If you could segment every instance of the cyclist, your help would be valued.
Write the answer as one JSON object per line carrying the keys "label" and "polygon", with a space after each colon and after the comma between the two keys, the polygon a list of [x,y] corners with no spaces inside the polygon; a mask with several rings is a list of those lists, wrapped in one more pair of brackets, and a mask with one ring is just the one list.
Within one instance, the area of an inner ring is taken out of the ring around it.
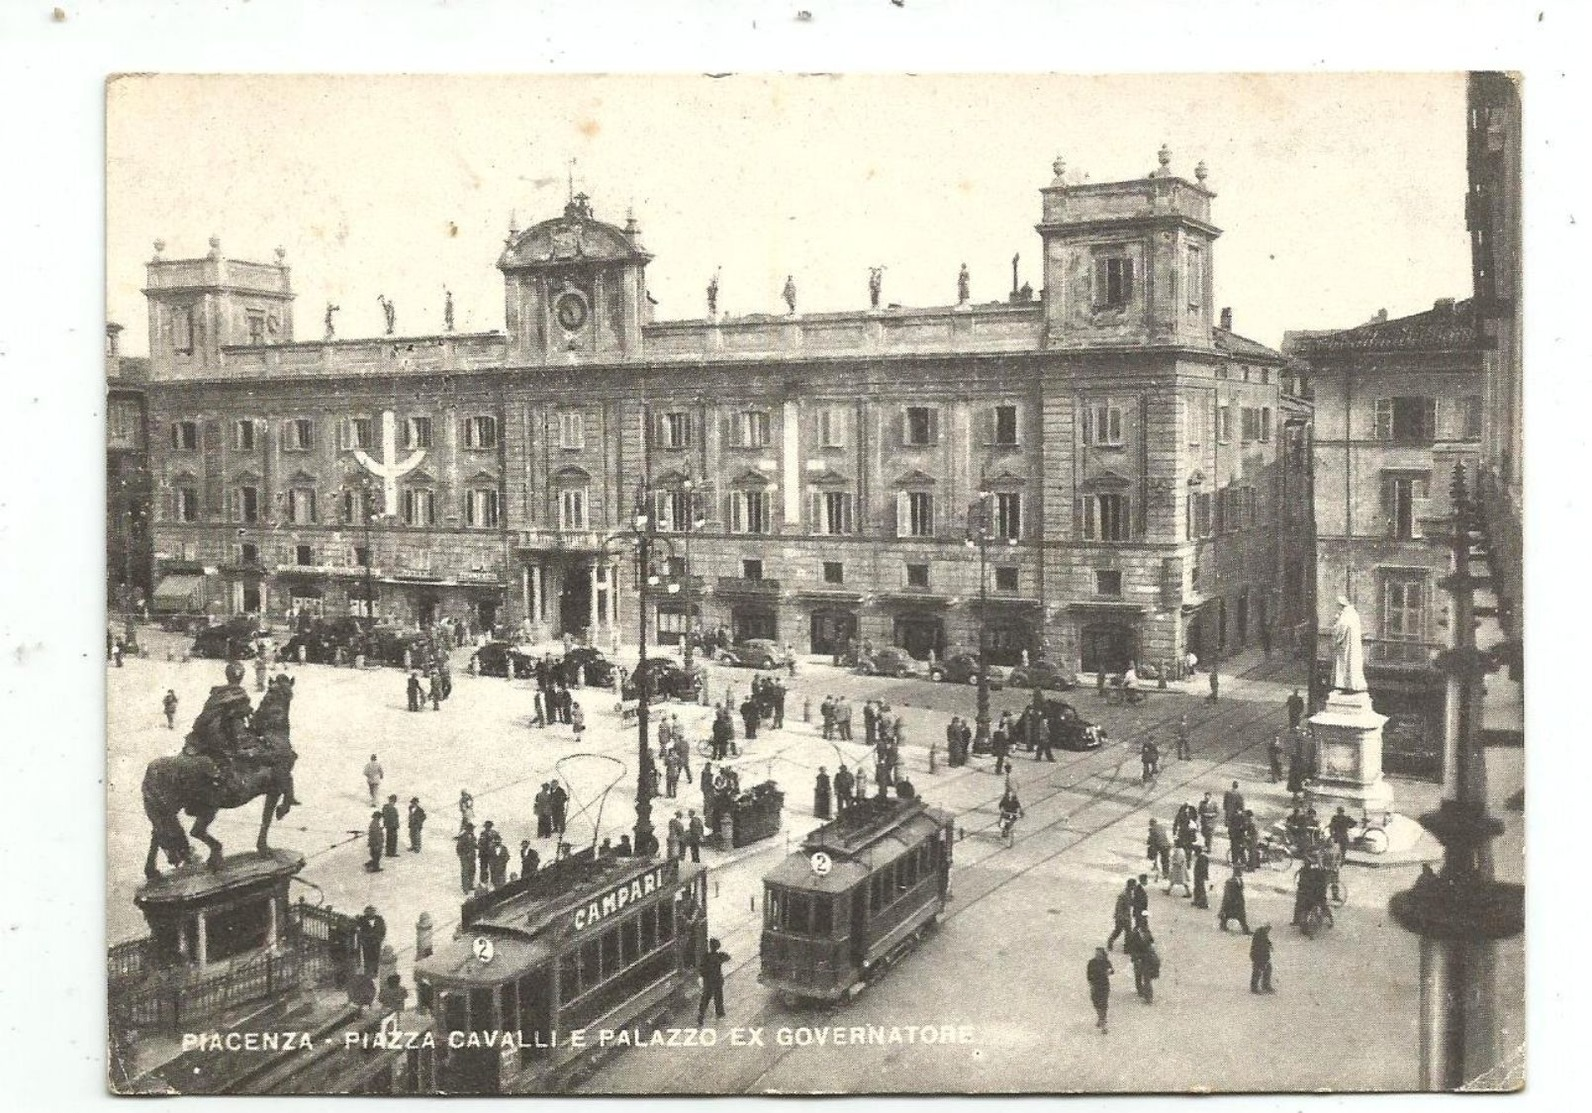
{"label": "cyclist", "polygon": [[1000,822],[1000,830],[1003,838],[1010,838],[1013,829],[1017,820],[1023,816],[1023,810],[1015,790],[1008,784],[999,804]]}
{"label": "cyclist", "polygon": [[1153,737],[1146,739],[1141,748],[1141,756],[1142,772],[1141,783],[1147,783],[1159,773],[1159,765],[1160,755],[1158,747]]}
{"label": "cyclist", "polygon": [[1307,920],[1313,912],[1319,912],[1322,919],[1329,927],[1333,924],[1333,917],[1327,897],[1328,876],[1326,869],[1308,860],[1299,870],[1293,919],[1292,924],[1304,928]]}

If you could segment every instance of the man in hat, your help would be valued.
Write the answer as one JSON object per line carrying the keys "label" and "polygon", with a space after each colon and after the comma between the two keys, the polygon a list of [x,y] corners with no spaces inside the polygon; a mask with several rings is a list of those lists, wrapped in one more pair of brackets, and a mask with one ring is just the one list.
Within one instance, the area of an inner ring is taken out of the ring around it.
{"label": "man in hat", "polygon": [[367,905],[355,923],[355,935],[362,962],[362,973],[373,977],[378,971],[381,952],[387,928],[384,920],[372,905]]}
{"label": "man in hat", "polygon": [[710,937],[708,949],[701,960],[700,971],[702,987],[696,1026],[701,1027],[704,1022],[710,1000],[715,1008],[716,1017],[722,1019],[726,1015],[723,1000],[723,967],[730,959],[729,954],[721,950],[720,939]]}
{"label": "man in hat", "polygon": [[382,869],[381,862],[385,840],[382,812],[374,809],[367,830],[367,844],[369,859],[365,867],[369,872],[377,872]]}
{"label": "man in hat", "polygon": [[168,689],[162,701],[162,705],[167,724],[168,730],[174,730],[175,719],[178,707],[178,699],[173,689]]}
{"label": "man in hat", "polygon": [[533,846],[530,840],[526,839],[520,844],[520,875],[522,879],[532,876],[539,867],[539,855]]}
{"label": "man in hat", "polygon": [[409,851],[419,853],[422,847],[422,830],[426,818],[426,814],[417,797],[412,797],[408,804],[407,822],[410,846]]}
{"label": "man in hat", "polygon": [[1270,993],[1274,992],[1271,982],[1272,974],[1272,957],[1273,945],[1270,936],[1270,924],[1264,924],[1255,929],[1250,947],[1251,972],[1250,989],[1251,993]]}
{"label": "man in hat", "polygon": [[821,766],[818,772],[815,783],[814,809],[813,813],[815,818],[826,820],[831,817],[831,783],[825,767]]}
{"label": "man in hat", "polygon": [[391,858],[398,857],[398,836],[400,825],[400,819],[397,805],[398,797],[394,794],[389,796],[386,803],[381,809],[382,822],[385,834],[385,856]]}
{"label": "man in hat", "polygon": [[474,892],[478,846],[472,825],[466,823],[455,839],[460,868],[461,891],[467,896]]}
{"label": "man in hat", "polygon": [[1091,1001],[1097,1013],[1097,1027],[1103,1035],[1107,1034],[1107,1017],[1109,1001],[1110,984],[1109,980],[1115,969],[1110,962],[1106,948],[1096,947],[1094,956],[1086,965],[1086,975]]}
{"label": "man in hat", "polygon": [[844,812],[851,805],[855,783],[855,778],[845,765],[841,763],[833,779],[833,789],[835,797],[836,814]]}
{"label": "man in hat", "polygon": [[1245,934],[1252,934],[1247,922],[1245,893],[1241,870],[1235,868],[1224,886],[1224,892],[1218,915],[1219,928],[1226,932],[1228,920],[1237,920]]}

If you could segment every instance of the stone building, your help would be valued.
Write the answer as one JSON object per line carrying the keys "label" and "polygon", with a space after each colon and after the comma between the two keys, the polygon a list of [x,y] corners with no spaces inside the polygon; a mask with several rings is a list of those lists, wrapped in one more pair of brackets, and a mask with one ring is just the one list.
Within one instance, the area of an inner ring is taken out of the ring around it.
{"label": "stone building", "polygon": [[584,633],[603,643],[636,630],[634,570],[612,535],[628,530],[643,479],[648,511],[669,538],[659,569],[685,590],[667,594],[648,627],[667,644],[693,623],[828,654],[853,639],[900,644],[919,657],[977,643],[979,554],[966,543],[971,513],[987,509],[989,626],[996,661],[1040,651],[1075,667],[1226,654],[1304,619],[1283,575],[1304,515],[1281,504],[1306,489],[1308,404],[1283,390],[1281,354],[1239,336],[1213,306],[1215,228],[1203,164],[1189,181],[1172,173],[1167,150],[1148,177],[1113,183],[1074,183],[1059,160],[1041,195],[1042,292],[1017,285],[1003,301],[973,302],[963,276],[955,305],[801,314],[793,280],[786,313],[720,317],[713,286],[705,317],[654,322],[644,276],[650,261],[635,221],[603,223],[584,196],[572,197],[562,214],[510,234],[497,265],[504,275],[504,330],[338,339],[329,306],[324,340],[295,341],[289,268],[227,260],[214,240],[209,258],[148,264],[158,551],[164,568],[208,568],[235,610],[365,612],[421,623],[446,613],[519,628],[530,637]]}
{"label": "stone building", "polygon": [[1305,363],[1315,406],[1314,499],[1317,549],[1318,669],[1328,670],[1332,654],[1329,634],[1341,595],[1355,604],[1364,624],[1367,680],[1377,709],[1394,717],[1388,728],[1389,769],[1403,756],[1428,763],[1442,736],[1443,678],[1432,665],[1433,655],[1446,644],[1446,603],[1436,584],[1450,571],[1449,487],[1455,463],[1464,462],[1472,475],[1483,446],[1484,359],[1473,303],[1443,298],[1428,311],[1390,321],[1385,311],[1363,326],[1335,332],[1289,333],[1283,347]]}
{"label": "stone building", "polygon": [[108,607],[124,610],[150,598],[152,564],[150,506],[150,478],[146,434],[144,385],[148,370],[148,359],[123,356],[120,351],[121,324],[106,324],[106,595]]}

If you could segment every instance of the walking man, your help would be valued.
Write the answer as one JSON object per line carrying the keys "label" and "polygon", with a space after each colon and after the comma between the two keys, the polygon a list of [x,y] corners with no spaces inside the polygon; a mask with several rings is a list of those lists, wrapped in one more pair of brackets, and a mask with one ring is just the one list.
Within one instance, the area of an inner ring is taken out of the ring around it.
{"label": "walking man", "polygon": [[1305,706],[1304,701],[1298,690],[1294,689],[1286,702],[1286,708],[1290,730],[1297,730],[1301,723]]}
{"label": "walking man", "polygon": [[689,812],[686,833],[686,845],[688,849],[693,863],[700,863],[700,851],[705,832],[703,821],[693,808]]}
{"label": "walking man", "polygon": [[1110,986],[1109,980],[1115,969],[1109,960],[1106,949],[1097,947],[1094,956],[1086,965],[1086,979],[1088,984],[1091,1002],[1097,1014],[1097,1027],[1103,1035],[1107,1034],[1107,1020]]}
{"label": "walking man", "polygon": [[412,797],[408,804],[407,815],[407,825],[411,852],[419,853],[422,848],[422,831],[426,818],[426,814],[417,797]]}
{"label": "walking man", "polygon": [[713,1003],[717,1019],[722,1019],[726,1016],[723,1001],[723,967],[730,959],[729,954],[721,950],[721,943],[716,937],[709,940],[709,946],[701,961],[700,970],[702,985],[697,1021],[698,1028],[703,1025],[709,1001]]}
{"label": "walking man", "polygon": [[382,822],[382,813],[378,810],[374,810],[367,830],[367,844],[369,859],[364,867],[370,872],[379,872],[382,868],[381,864],[384,842],[384,830]]}
{"label": "walking man", "polygon": [[1207,854],[1211,853],[1218,813],[1218,809],[1208,790],[1203,796],[1198,806],[1198,818],[1204,849]]}
{"label": "walking man", "polygon": [[355,935],[360,953],[363,973],[370,976],[375,976],[378,970],[381,952],[387,929],[384,919],[376,911],[375,906],[367,905],[361,915],[356,921]]}
{"label": "walking man", "polygon": [[1191,750],[1187,714],[1181,716],[1175,731],[1176,749],[1176,755],[1179,760],[1191,760]]}
{"label": "walking man", "polygon": [[174,730],[175,719],[178,707],[178,698],[172,689],[168,689],[162,701],[163,709],[167,724],[168,730]]}
{"label": "walking man", "polygon": [[668,859],[672,861],[683,858],[686,838],[682,812],[677,810],[669,822],[667,830],[666,849]]}
{"label": "walking man", "polygon": [[472,827],[467,824],[456,837],[456,851],[459,858],[461,890],[467,897],[474,891],[477,855],[477,842]]}
{"label": "walking man", "polygon": [[398,797],[390,794],[386,803],[381,810],[382,820],[385,836],[385,857],[396,858],[398,853],[399,814],[397,806]]}
{"label": "walking man", "polygon": [[990,738],[991,751],[996,760],[993,772],[998,775],[1009,771],[1008,757],[1010,750],[1010,738],[1005,730],[998,727]]}
{"label": "walking man", "polygon": [[373,807],[379,803],[378,794],[384,775],[384,771],[374,752],[363,770],[364,777],[367,784],[370,800]]}
{"label": "walking man", "polygon": [[1282,779],[1283,772],[1282,768],[1283,748],[1279,732],[1274,734],[1268,745],[1269,778],[1271,783],[1275,784]]}
{"label": "walking man", "polygon": [[1202,849],[1196,847],[1192,873],[1193,879],[1193,907],[1201,909],[1208,909],[1209,867],[1209,855]]}
{"label": "walking man", "polygon": [[1225,932],[1228,920],[1236,920],[1246,935],[1251,933],[1247,921],[1245,894],[1242,874],[1236,867],[1224,886],[1224,893],[1218,915],[1219,928]]}
{"label": "walking man", "polygon": [[1113,929],[1108,939],[1106,950],[1110,951],[1118,937],[1127,934],[1132,930],[1134,915],[1136,880],[1130,877],[1127,881],[1123,891],[1119,893],[1115,901],[1113,916]]}
{"label": "walking man", "polygon": [[843,763],[833,778],[833,785],[835,797],[836,813],[844,812],[851,804],[854,785],[854,776]]}
{"label": "walking man", "polygon": [[1270,936],[1270,924],[1265,924],[1255,929],[1250,947],[1251,972],[1250,989],[1251,993],[1270,993],[1274,992],[1271,982],[1272,976],[1272,957],[1273,945]]}
{"label": "walking man", "polygon": [[1035,761],[1045,760],[1054,763],[1055,759],[1053,754],[1050,724],[1047,716],[1040,714],[1035,714],[1031,719],[1030,729],[1035,751]]}

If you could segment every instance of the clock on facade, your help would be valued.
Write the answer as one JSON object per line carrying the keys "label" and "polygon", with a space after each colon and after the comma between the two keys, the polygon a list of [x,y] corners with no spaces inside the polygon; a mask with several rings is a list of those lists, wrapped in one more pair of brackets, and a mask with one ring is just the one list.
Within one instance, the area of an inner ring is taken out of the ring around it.
{"label": "clock on facade", "polygon": [[554,305],[554,311],[557,322],[565,331],[574,332],[582,328],[587,320],[588,312],[585,300],[576,292],[566,292],[558,297]]}

